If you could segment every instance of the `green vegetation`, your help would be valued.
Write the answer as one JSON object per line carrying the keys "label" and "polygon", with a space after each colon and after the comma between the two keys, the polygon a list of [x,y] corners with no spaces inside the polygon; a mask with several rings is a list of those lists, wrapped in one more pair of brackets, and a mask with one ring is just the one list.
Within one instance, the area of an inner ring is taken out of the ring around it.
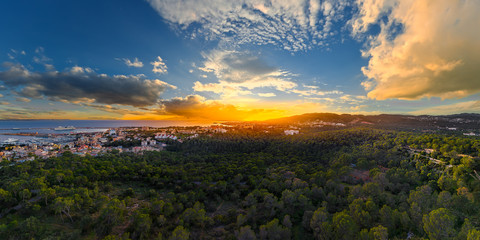
{"label": "green vegetation", "polygon": [[288,136],[250,132],[199,137],[180,143],[172,143],[166,152],[147,152],[138,155],[114,152],[97,157],[80,157],[67,153],[60,157],[15,164],[0,162],[0,239],[7,239],[407,239],[477,239],[480,235],[480,184],[479,139],[435,134],[423,134],[367,129],[362,128]]}

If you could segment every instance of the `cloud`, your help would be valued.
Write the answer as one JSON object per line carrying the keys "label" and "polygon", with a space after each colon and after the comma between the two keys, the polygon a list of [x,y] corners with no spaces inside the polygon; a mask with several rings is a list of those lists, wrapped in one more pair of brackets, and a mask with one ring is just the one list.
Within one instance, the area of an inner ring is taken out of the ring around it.
{"label": "cloud", "polygon": [[183,98],[175,98],[168,100],[161,101],[162,109],[158,114],[175,115],[192,119],[201,119],[223,121],[251,120],[268,119],[274,116],[280,116],[283,114],[283,110],[267,109],[241,109],[233,105],[221,103],[217,101],[207,101],[204,97],[196,95],[190,95]]}
{"label": "cloud", "polygon": [[23,97],[17,97],[16,100],[17,101],[26,103],[31,102],[31,99]]}
{"label": "cloud", "polygon": [[241,87],[237,86],[230,86],[232,85],[226,82],[214,83],[210,83],[204,84],[198,81],[196,81],[193,87],[194,91],[201,92],[213,92],[219,94],[220,94],[224,97],[233,97],[241,95],[246,95],[253,94],[251,91],[247,90],[243,90]]}
{"label": "cloud", "polygon": [[357,0],[356,2],[358,10],[356,14],[348,22],[352,29],[352,35],[358,37],[362,37],[361,35],[369,30],[370,26],[377,23],[381,17],[387,16],[389,11],[395,6],[397,0]]}
{"label": "cloud", "polygon": [[380,33],[372,37],[364,51],[364,55],[370,59],[368,65],[362,69],[364,75],[370,79],[362,84],[368,92],[368,97],[380,100],[392,98],[405,99],[419,99],[425,97],[458,98],[474,94],[480,92],[480,31],[475,30],[480,26],[480,5],[477,0],[359,0],[359,13],[350,22],[354,36],[368,35],[370,26],[376,25],[380,27]]}
{"label": "cloud", "polygon": [[159,74],[166,74],[167,72],[167,67],[163,60],[160,56],[158,56],[156,61],[151,62],[151,63],[153,66],[153,72]]}
{"label": "cloud", "polygon": [[337,99],[325,97],[308,97],[307,99],[315,101],[320,101],[329,103],[333,103],[337,101]]}
{"label": "cloud", "polygon": [[[36,56],[33,57],[33,61],[38,64],[43,65],[47,71],[54,71],[55,69],[52,63],[52,59],[46,56],[44,52],[45,52],[44,48],[42,47],[38,47],[35,51]],[[22,51],[22,55],[25,55],[24,52]]]}
{"label": "cloud", "polygon": [[319,0],[300,0],[296,1],[286,0],[242,0],[234,1],[212,0],[147,0],[153,8],[174,27],[191,33],[191,37],[202,36],[209,40],[219,40],[224,44],[236,45],[250,43],[261,45],[272,44],[290,51],[304,51],[316,46],[327,45],[326,40],[332,37],[336,32],[332,30],[332,25],[341,21],[344,17],[343,11],[350,4],[344,0],[324,0],[321,4]]}
{"label": "cloud", "polygon": [[319,89],[314,86],[305,86],[309,89],[304,90],[300,90],[296,89],[291,90],[290,92],[295,93],[301,96],[317,96],[332,95],[336,95],[343,94],[343,92],[337,90],[327,91],[316,90]]}
{"label": "cloud", "polygon": [[10,52],[7,53],[8,58],[12,60],[14,60],[20,55],[26,55],[26,52],[24,50],[20,50],[10,49]]}
{"label": "cloud", "polygon": [[18,64],[6,63],[8,70],[0,72],[0,79],[5,85],[24,97],[35,98],[41,98],[46,97],[52,100],[68,102],[81,101],[89,99],[93,102],[105,104],[114,104],[127,105],[139,107],[153,105],[159,100],[161,94],[168,88],[176,88],[176,87],[157,79],[152,80],[146,79],[141,75],[119,75],[109,76],[105,74],[97,74],[92,69],[76,66],[64,72],[55,71],[41,72],[32,72],[26,69],[23,65]]}
{"label": "cloud", "polygon": [[87,107],[89,107],[102,111],[116,114],[121,115],[142,115],[150,113],[151,111],[142,107],[138,108],[146,111],[133,110],[117,107],[109,105],[103,105],[81,102],[83,103],[79,103],[79,105]]}
{"label": "cloud", "polygon": [[0,102],[0,105],[8,105],[0,109],[0,119],[6,120],[7,119],[68,119],[67,113],[63,111],[55,110],[40,110],[35,108],[19,107],[12,106],[7,102]]}
{"label": "cloud", "polygon": [[334,110],[324,104],[301,100],[293,101],[269,101],[253,99],[242,99],[242,101],[235,101],[231,104],[224,101],[206,100],[204,97],[196,95],[190,95],[183,98],[174,98],[169,100],[165,100],[160,103],[161,107],[157,113],[157,116],[178,116],[183,119],[187,118],[191,120],[200,120],[200,119],[216,121],[246,121],[274,119],[289,116],[301,114],[308,112],[330,112]]}
{"label": "cloud", "polygon": [[433,107],[409,112],[409,114],[420,115],[428,114],[429,115],[445,115],[449,114],[470,113],[480,113],[480,101],[478,100],[472,100],[474,101],[469,101],[452,104]]}
{"label": "cloud", "polygon": [[248,52],[231,51],[225,50],[213,50],[208,54],[204,54],[205,61],[204,66],[199,68],[201,71],[213,73],[218,78],[218,83],[207,83],[195,82],[193,89],[196,91],[209,91],[220,94],[224,97],[251,94],[250,90],[258,88],[273,88],[279,91],[285,91],[294,88],[298,85],[291,80],[292,74],[288,72],[269,65],[258,57],[253,55]]}
{"label": "cloud", "polygon": [[258,96],[263,97],[274,97],[277,95],[274,93],[258,93]]}
{"label": "cloud", "polygon": [[139,59],[138,58],[134,58],[134,59],[133,63],[130,59],[124,58],[120,59],[116,59],[118,60],[122,60],[128,67],[133,67],[140,68],[144,66],[143,62],[139,61]]}
{"label": "cloud", "polygon": [[281,73],[275,73],[278,69],[267,64],[256,56],[254,56],[247,52],[243,52],[223,50],[214,50],[207,54],[203,54],[206,59],[204,66],[199,69],[206,72],[212,72],[220,79],[231,82],[243,82],[255,77],[274,73],[276,75],[281,75]]}
{"label": "cloud", "polygon": [[365,108],[369,106],[367,105],[359,105],[355,106],[351,106],[350,109],[350,110],[354,110],[357,111],[363,108]]}

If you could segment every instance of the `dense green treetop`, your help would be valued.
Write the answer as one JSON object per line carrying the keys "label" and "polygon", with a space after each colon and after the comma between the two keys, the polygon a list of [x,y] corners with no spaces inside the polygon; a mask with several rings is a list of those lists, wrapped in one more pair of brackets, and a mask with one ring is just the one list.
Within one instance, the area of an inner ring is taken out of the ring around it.
{"label": "dense green treetop", "polygon": [[167,151],[138,154],[113,152],[96,157],[88,156],[82,157],[67,153],[60,157],[21,163],[0,162],[0,239],[407,239],[477,239],[480,234],[480,166],[478,157],[480,153],[480,139],[436,134],[424,134],[359,128],[286,136],[281,134],[250,131],[203,136],[180,143],[171,143]]}

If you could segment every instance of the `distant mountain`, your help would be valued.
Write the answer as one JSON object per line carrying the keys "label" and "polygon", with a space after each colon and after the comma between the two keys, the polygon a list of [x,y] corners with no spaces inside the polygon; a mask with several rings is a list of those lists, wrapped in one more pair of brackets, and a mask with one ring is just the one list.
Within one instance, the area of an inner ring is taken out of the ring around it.
{"label": "distant mountain", "polygon": [[[370,115],[358,115],[346,114],[324,113],[309,113],[305,114],[282,118],[265,121],[265,123],[272,124],[283,124],[281,125],[295,124],[315,126],[319,126],[323,125],[328,126],[348,126],[373,125],[378,127],[395,128],[402,128],[441,129],[452,128],[480,130],[480,114],[470,113],[466,113],[440,116],[424,115],[417,116],[411,115],[390,114]],[[333,125],[333,123],[337,123],[337,125]]]}

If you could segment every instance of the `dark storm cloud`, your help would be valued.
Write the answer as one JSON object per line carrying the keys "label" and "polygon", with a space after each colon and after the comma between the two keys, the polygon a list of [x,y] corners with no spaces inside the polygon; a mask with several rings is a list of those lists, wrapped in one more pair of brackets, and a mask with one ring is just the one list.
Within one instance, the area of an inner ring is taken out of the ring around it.
{"label": "dark storm cloud", "polygon": [[38,98],[46,97],[53,100],[74,102],[78,101],[93,100],[98,103],[107,104],[115,104],[128,105],[138,107],[153,105],[158,101],[161,94],[168,88],[174,88],[176,87],[159,80],[152,80],[146,79],[142,76],[129,76],[119,75],[109,76],[105,74],[99,74],[88,68],[84,68],[76,66],[67,71],[61,72],[56,71],[42,72],[31,72],[22,65],[7,63],[6,66],[9,69],[0,73],[0,81],[23,97]]}

